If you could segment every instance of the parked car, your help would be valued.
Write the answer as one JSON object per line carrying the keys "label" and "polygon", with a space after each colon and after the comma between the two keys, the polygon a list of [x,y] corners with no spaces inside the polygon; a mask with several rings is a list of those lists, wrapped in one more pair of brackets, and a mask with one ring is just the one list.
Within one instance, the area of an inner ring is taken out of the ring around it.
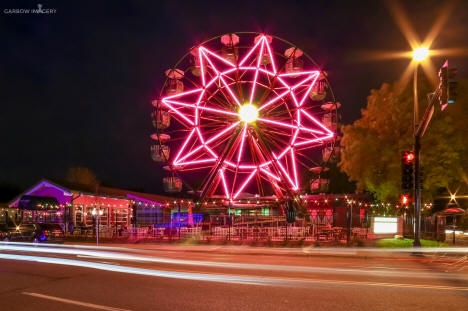
{"label": "parked car", "polygon": [[0,228],[0,238],[4,241],[26,242],[49,243],[62,243],[64,240],[64,233],[62,227],[58,224],[21,224],[15,227]]}

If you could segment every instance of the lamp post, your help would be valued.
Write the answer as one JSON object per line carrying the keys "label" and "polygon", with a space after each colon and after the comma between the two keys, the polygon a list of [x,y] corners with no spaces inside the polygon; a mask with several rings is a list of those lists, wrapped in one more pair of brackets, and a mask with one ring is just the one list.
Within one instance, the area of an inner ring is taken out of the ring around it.
{"label": "lamp post", "polygon": [[347,229],[346,234],[347,242],[347,246],[350,246],[351,242],[352,225],[353,211],[353,207],[352,203],[354,203],[350,200],[348,200],[347,213]]}
{"label": "lamp post", "polygon": [[99,241],[99,224],[100,216],[103,215],[103,210],[100,209],[96,210],[96,208],[93,208],[92,213],[92,214],[95,218],[96,228],[96,245],[98,245]]}
{"label": "lamp post", "polygon": [[180,234],[181,226],[181,204],[179,199],[178,206],[178,238],[180,242],[181,232]]}
{"label": "lamp post", "polygon": [[415,157],[414,164],[414,183],[415,213],[414,234],[414,238],[413,247],[421,247],[420,238],[421,210],[421,197],[420,176],[420,152],[421,146],[420,141],[421,137],[417,132],[419,120],[418,97],[418,87],[417,80],[419,63],[425,60],[429,55],[429,48],[421,46],[415,49],[412,55],[413,59],[416,63],[415,65],[413,83],[414,105],[414,129],[413,133],[414,141],[414,153]]}

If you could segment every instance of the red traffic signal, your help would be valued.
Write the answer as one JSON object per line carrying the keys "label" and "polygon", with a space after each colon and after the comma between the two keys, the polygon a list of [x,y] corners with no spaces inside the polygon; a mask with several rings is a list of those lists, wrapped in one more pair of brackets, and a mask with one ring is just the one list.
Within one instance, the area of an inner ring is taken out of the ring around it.
{"label": "red traffic signal", "polygon": [[401,195],[401,204],[404,205],[408,205],[409,201],[409,196],[407,195]]}
{"label": "red traffic signal", "polygon": [[415,157],[414,152],[410,151],[408,151],[404,153],[404,160],[406,164],[411,164],[414,160]]}
{"label": "red traffic signal", "polygon": [[404,194],[408,194],[412,191],[413,187],[414,173],[413,167],[414,165],[415,155],[413,151],[402,151],[401,162],[402,175],[401,173],[402,180],[402,184],[401,187],[403,195]]}

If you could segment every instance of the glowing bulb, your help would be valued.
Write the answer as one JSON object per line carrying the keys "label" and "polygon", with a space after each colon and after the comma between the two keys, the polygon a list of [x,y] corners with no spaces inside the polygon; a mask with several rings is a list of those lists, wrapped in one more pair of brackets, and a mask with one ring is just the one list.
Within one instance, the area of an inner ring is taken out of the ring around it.
{"label": "glowing bulb", "polygon": [[425,60],[429,55],[429,49],[426,47],[420,47],[414,50],[412,55],[414,60],[419,62]]}
{"label": "glowing bulb", "polygon": [[256,107],[254,105],[250,104],[246,104],[242,106],[239,111],[239,116],[242,121],[249,123],[253,122],[257,119],[258,115],[258,111]]}
{"label": "glowing bulb", "polygon": [[456,198],[456,196],[457,195],[453,194],[450,196],[451,200],[455,200]]}

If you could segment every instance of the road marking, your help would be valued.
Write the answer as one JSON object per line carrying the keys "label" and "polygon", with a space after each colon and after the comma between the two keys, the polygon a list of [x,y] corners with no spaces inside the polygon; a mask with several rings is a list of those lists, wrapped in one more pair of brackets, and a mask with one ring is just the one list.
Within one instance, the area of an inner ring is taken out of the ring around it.
{"label": "road marking", "polygon": [[101,310],[114,311],[130,311],[132,310],[106,306],[83,302],[75,300],[67,299],[53,296],[45,295],[37,293],[26,292],[22,292],[22,294],[39,298],[56,301],[65,303],[70,304],[82,306]]}

